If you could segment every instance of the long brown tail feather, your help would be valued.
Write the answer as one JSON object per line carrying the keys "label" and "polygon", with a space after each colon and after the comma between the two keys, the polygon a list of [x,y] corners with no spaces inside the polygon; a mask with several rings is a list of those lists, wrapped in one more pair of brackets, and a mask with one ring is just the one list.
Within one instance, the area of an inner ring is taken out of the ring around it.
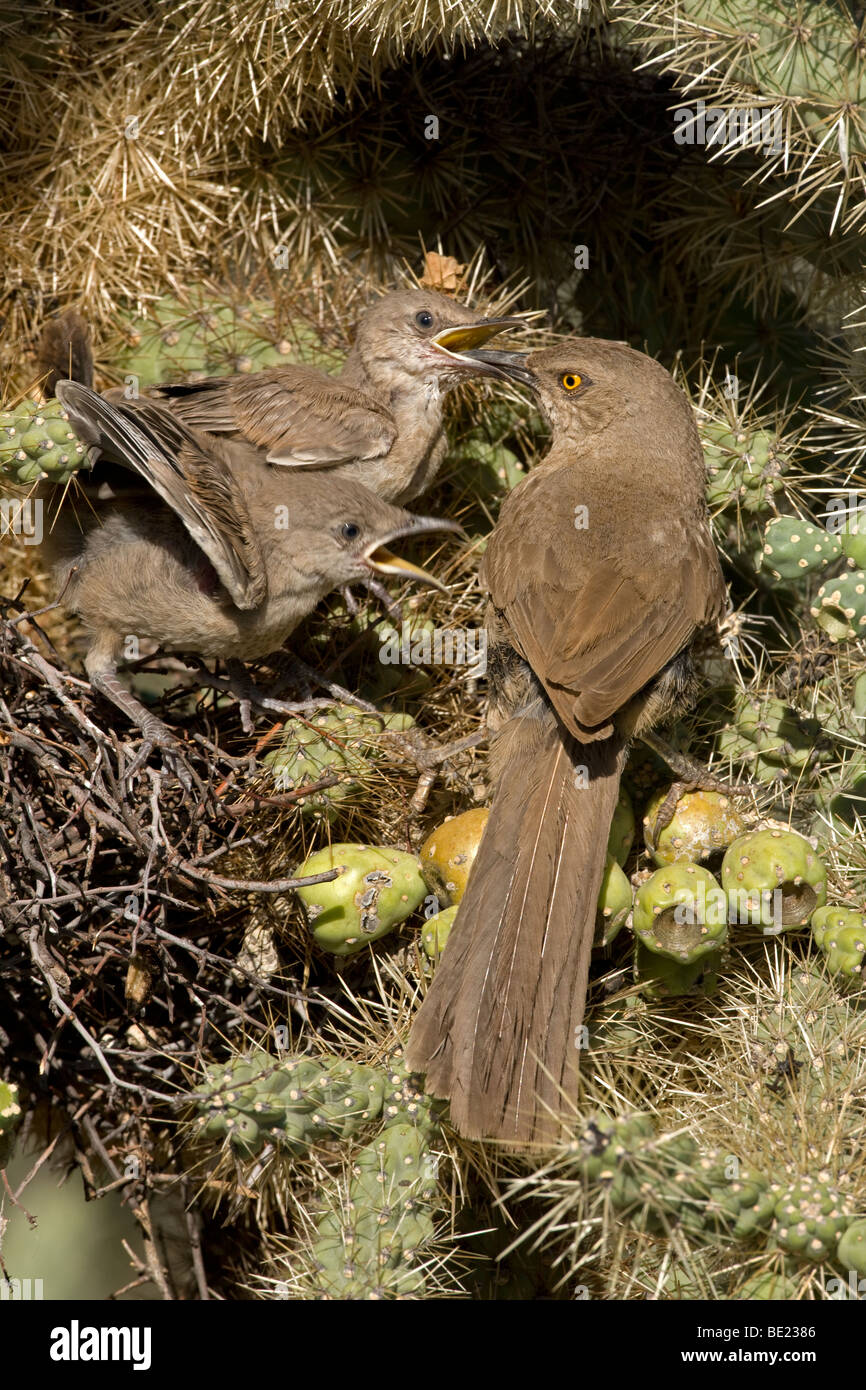
{"label": "long brown tail feather", "polygon": [[407,1054],[410,1066],[427,1074],[427,1090],[450,1101],[451,1122],[467,1137],[496,1137],[520,1143],[549,1142],[560,1134],[559,1116],[575,1093],[579,1053],[577,1032],[583,1017],[588,973],[606,846],[624,759],[623,741],[616,737],[583,746],[566,734],[548,709],[543,719],[523,715],[510,719],[498,736],[497,762],[503,769],[479,852],[445,952],[411,1033]]}

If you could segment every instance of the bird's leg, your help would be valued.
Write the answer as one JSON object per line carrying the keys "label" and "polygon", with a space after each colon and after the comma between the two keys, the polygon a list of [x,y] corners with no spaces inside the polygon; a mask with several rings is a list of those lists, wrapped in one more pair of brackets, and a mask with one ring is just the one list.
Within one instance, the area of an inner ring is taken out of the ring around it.
{"label": "bird's leg", "polygon": [[114,634],[100,633],[85,657],[85,667],[92,688],[112,703],[141,731],[143,741],[132,762],[123,774],[128,779],[145,764],[153,749],[158,747],[162,752],[163,760],[188,790],[192,788],[192,780],[180,754],[180,743],[172,731],[137,699],[117,677],[117,661],[120,654],[120,640]]}
{"label": "bird's leg", "polygon": [[639,738],[665,762],[678,779],[672,785],[659,809],[655,821],[655,836],[659,834],[672,820],[678,803],[683,795],[696,791],[711,791],[727,797],[748,797],[753,793],[750,784],[736,786],[714,776],[705,766],[674,748],[653,731],[645,730],[640,733]]}
{"label": "bird's leg", "polygon": [[251,713],[251,703],[262,694],[250,679],[242,662],[235,658],[228,658],[226,664],[229,680],[230,691],[238,700],[242,728],[245,734],[252,735],[254,728]]}

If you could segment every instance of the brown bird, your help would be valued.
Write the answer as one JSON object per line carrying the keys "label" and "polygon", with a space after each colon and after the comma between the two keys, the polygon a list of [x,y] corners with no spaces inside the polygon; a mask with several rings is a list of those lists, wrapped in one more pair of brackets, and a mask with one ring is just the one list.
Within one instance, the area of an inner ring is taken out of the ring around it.
{"label": "brown bird", "polygon": [[193,429],[244,440],[259,449],[270,464],[330,470],[329,476],[356,479],[385,499],[403,505],[428,489],[444,458],[443,397],[447,391],[472,375],[500,375],[498,366],[466,354],[505,329],[521,325],[518,318],[486,318],[446,296],[427,290],[406,290],[387,293],[362,314],[354,343],[338,378],[311,366],[290,364],[255,373],[206,379],[196,383],[155,387],[153,392]]}
{"label": "brown bird", "polygon": [[55,389],[74,427],[99,461],[92,475],[80,475],[87,506],[77,510],[69,499],[59,509],[44,543],[67,605],[79,614],[94,636],[84,663],[92,684],[128,714],[151,743],[171,743],[169,732],[121,684],[115,672],[128,635],[151,639],[167,650],[196,653],[204,657],[244,660],[272,654],[331,589],[373,575],[396,575],[444,588],[432,575],[389,550],[392,541],[432,530],[461,531],[454,523],[414,515],[389,504],[352,479],[334,478],[323,488],[320,476],[263,468],[254,448],[194,432],[162,406],[148,401],[114,405],[79,383],[60,381]]}
{"label": "brown bird", "polygon": [[626,346],[590,338],[570,340],[531,355],[486,352],[482,355],[534,389],[553,430],[550,452],[506,498],[484,556],[483,577],[488,593],[492,809],[444,956],[412,1028],[407,1054],[409,1066],[427,1074],[427,1090],[450,1101],[451,1120],[466,1137],[496,1137],[524,1144],[553,1141],[562,1133],[560,1117],[575,1100],[580,1037],[596,913],[609,831],[630,739],[671,716],[693,697],[696,682],[690,650],[698,632],[719,622],[727,597],[706,513],[704,459],[689,402],[660,364]]}

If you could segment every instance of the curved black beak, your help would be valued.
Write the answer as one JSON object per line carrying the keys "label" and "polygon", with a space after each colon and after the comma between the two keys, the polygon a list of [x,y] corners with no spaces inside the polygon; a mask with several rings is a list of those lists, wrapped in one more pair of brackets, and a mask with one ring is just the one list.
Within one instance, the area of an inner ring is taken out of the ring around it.
{"label": "curved black beak", "polygon": [[536,380],[526,364],[531,354],[527,353],[479,349],[471,349],[466,352],[465,356],[486,367],[489,374],[502,379],[525,385],[534,386]]}
{"label": "curved black beak", "polygon": [[431,339],[432,345],[457,365],[462,365],[476,374],[497,375],[473,350],[479,347],[496,335],[506,330],[525,326],[524,320],[516,317],[481,318],[474,323],[456,325],[443,329]]}

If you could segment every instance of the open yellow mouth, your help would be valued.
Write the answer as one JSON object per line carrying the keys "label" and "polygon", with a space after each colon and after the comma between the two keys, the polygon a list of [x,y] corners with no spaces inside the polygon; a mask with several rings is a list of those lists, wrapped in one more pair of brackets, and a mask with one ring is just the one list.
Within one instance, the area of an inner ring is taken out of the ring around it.
{"label": "open yellow mouth", "polygon": [[515,318],[503,318],[482,320],[474,324],[460,325],[443,330],[432,338],[432,343],[449,355],[459,359],[464,352],[484,344],[491,338],[508,328],[515,328],[521,326],[522,320]]}
{"label": "open yellow mouth", "polygon": [[383,545],[379,545],[366,556],[367,562],[375,571],[384,575],[409,578],[436,588],[443,592],[448,592],[447,587],[426,570],[396,554]]}

